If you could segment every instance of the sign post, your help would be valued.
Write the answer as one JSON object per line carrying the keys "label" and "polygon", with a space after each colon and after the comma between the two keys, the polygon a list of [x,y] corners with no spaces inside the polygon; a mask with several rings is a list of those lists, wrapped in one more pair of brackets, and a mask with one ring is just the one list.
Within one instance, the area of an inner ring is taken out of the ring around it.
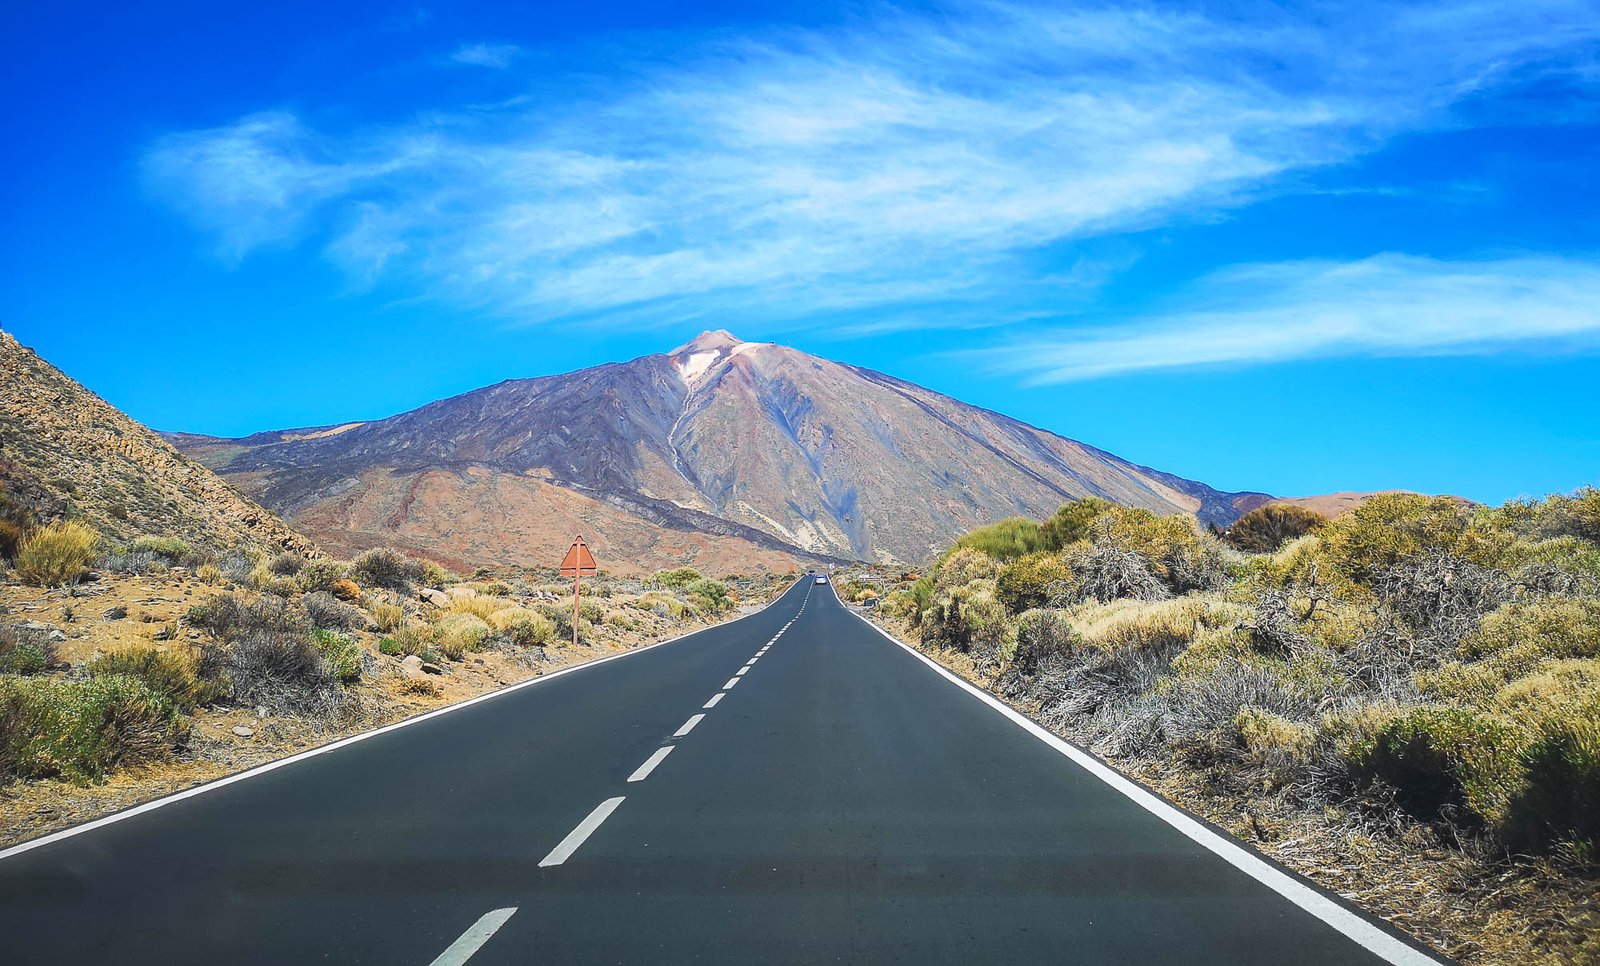
{"label": "sign post", "polygon": [[573,635],[573,646],[577,647],[579,642],[580,600],[581,577],[585,575],[592,576],[597,575],[597,564],[580,534],[575,539],[560,566],[560,575],[574,577],[574,607],[572,623]]}

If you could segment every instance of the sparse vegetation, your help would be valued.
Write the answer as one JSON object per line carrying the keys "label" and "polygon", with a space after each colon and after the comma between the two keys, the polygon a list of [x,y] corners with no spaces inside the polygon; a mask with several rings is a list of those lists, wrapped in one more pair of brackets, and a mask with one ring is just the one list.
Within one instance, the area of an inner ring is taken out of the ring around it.
{"label": "sparse vegetation", "polygon": [[1386,493],[1331,522],[1285,507],[1264,507],[1234,527],[1227,547],[1186,521],[1079,500],[1042,525],[1046,545],[1036,549],[1012,520],[957,542],[924,578],[900,583],[878,609],[912,627],[924,645],[1022,704],[1056,730],[1135,767],[1184,768],[1198,787],[1321,821],[1329,814],[1431,840],[1498,876],[1543,875],[1518,855],[1548,856],[1574,876],[1600,873],[1600,501],[1600,490],[1482,509],[1455,500]]}
{"label": "sparse vegetation", "polygon": [[180,748],[189,736],[189,720],[169,701],[137,678],[124,675],[105,675],[80,681],[40,677],[0,676],[0,775],[29,778],[58,777],[82,783],[98,781],[118,766],[163,760]]}

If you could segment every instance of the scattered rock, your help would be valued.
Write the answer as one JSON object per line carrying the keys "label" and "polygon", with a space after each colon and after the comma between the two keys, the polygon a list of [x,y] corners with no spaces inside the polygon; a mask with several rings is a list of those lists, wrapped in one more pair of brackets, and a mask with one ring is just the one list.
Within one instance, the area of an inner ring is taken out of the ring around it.
{"label": "scattered rock", "polygon": [[17,626],[31,632],[42,634],[50,641],[64,641],[68,638],[64,632],[50,624],[29,620]]}
{"label": "scattered rock", "polygon": [[416,677],[422,675],[423,661],[418,655],[407,655],[400,663],[401,673],[408,677]]}
{"label": "scattered rock", "polygon": [[421,663],[421,669],[426,673],[436,675],[440,675],[444,674],[444,669],[439,665],[429,662]]}
{"label": "scattered rock", "polygon": [[106,611],[103,616],[103,620],[110,621],[121,620],[127,618],[128,614],[128,609],[124,606],[118,605],[111,608]]}
{"label": "scattered rock", "polygon": [[249,727],[241,725],[234,726],[231,730],[234,735],[241,737],[250,737],[254,735],[255,731]]}
{"label": "scattered rock", "polygon": [[258,719],[265,719],[268,715],[268,710],[266,706],[259,706],[254,710]]}
{"label": "scattered rock", "polygon": [[422,588],[419,592],[419,598],[426,603],[442,608],[448,606],[451,600],[450,596],[438,590],[427,588]]}

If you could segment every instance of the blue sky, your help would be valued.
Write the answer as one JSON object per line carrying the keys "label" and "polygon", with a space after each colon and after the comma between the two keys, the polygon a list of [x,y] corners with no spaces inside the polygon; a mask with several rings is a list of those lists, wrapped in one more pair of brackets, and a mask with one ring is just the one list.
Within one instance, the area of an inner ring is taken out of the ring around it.
{"label": "blue sky", "polygon": [[0,324],[113,403],[154,427],[226,434],[383,416],[481,385],[663,351],[710,327],[880,369],[1160,468],[1226,488],[1289,494],[1402,487],[1496,501],[1600,481],[1600,3],[1563,1],[1254,5],[712,3],[688,8],[603,1],[573,4],[7,5],[0,13],[0,70],[13,139],[0,161]]}

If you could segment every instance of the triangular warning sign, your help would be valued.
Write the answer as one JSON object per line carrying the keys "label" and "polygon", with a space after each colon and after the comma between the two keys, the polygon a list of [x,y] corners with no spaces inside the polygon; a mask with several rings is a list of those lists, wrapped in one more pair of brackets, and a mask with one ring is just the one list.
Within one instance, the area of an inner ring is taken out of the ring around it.
{"label": "triangular warning sign", "polygon": [[582,576],[594,576],[597,572],[597,564],[589,549],[581,536],[578,536],[564,558],[560,566],[560,574],[567,577]]}

